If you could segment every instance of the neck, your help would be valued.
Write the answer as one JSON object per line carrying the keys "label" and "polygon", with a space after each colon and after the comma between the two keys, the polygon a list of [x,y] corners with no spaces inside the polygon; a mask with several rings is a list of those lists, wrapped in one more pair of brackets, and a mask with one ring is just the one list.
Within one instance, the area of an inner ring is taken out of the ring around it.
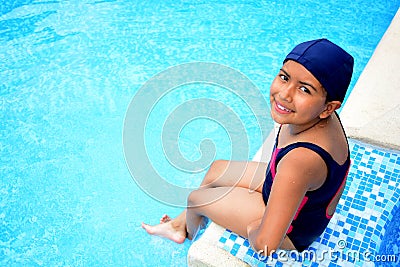
{"label": "neck", "polygon": [[317,120],[311,123],[310,124],[310,125],[303,127],[305,128],[300,128],[300,129],[296,127],[296,128],[293,129],[293,127],[290,131],[290,134],[293,135],[298,135],[309,130],[321,122],[323,119],[318,118]]}

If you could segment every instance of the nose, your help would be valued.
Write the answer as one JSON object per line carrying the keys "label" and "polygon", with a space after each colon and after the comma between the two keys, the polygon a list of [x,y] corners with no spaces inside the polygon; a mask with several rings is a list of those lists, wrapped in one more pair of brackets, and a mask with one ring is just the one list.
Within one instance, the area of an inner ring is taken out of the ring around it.
{"label": "nose", "polygon": [[294,86],[290,83],[285,83],[281,88],[278,94],[279,98],[283,101],[290,102],[292,101],[292,98]]}

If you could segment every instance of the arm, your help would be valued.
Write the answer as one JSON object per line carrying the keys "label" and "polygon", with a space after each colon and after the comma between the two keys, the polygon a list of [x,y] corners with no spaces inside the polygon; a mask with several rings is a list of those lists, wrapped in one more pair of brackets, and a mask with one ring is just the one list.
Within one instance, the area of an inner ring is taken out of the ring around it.
{"label": "arm", "polygon": [[269,255],[271,251],[279,248],[302,200],[308,190],[313,190],[321,186],[325,180],[327,173],[327,168],[321,157],[311,150],[304,148],[296,148],[290,152],[279,162],[268,202],[262,219],[256,221],[248,225],[248,239],[253,248],[257,251],[263,250],[265,255]]}

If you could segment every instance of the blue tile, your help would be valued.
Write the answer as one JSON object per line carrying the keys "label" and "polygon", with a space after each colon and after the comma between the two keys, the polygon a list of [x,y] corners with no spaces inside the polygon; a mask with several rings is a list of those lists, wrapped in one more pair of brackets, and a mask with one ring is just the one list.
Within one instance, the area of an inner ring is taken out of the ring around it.
{"label": "blue tile", "polygon": [[248,250],[246,253],[246,255],[248,255],[252,257],[254,254],[255,253],[251,250]]}
{"label": "blue tile", "polygon": [[374,233],[376,236],[380,236],[381,234],[381,232],[376,230],[375,229]]}
{"label": "blue tile", "polygon": [[389,211],[385,210],[383,212],[383,216],[384,214],[387,218],[389,215]]}
{"label": "blue tile", "polygon": [[259,253],[254,253],[253,256],[255,259],[260,260],[265,260],[266,257],[262,255],[257,254]]}
{"label": "blue tile", "polygon": [[236,243],[234,244],[232,249],[237,250],[241,247],[239,244]]}
{"label": "blue tile", "polygon": [[236,256],[236,255],[238,251],[237,249],[233,249],[229,252],[234,256]]}
{"label": "blue tile", "polygon": [[238,236],[233,234],[231,234],[231,236],[229,238],[230,240],[235,241],[236,240]]}
{"label": "blue tile", "polygon": [[334,231],[333,234],[334,237],[339,237],[340,233],[338,231]]}

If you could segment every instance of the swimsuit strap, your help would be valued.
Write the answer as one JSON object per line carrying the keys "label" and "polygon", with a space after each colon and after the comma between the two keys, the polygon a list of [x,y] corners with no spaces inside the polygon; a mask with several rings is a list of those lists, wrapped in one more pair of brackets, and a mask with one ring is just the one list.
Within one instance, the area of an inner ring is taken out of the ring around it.
{"label": "swimsuit strap", "polygon": [[296,142],[291,144],[290,144],[283,148],[281,148],[281,152],[278,159],[276,160],[278,161],[289,152],[294,149],[299,147],[303,147],[311,150],[318,154],[324,161],[328,166],[329,164],[333,162],[337,164],[336,165],[340,166],[326,150],[319,146],[313,143],[307,142]]}
{"label": "swimsuit strap", "polygon": [[[348,149],[348,156],[346,162],[342,165],[336,162],[333,158],[326,150],[319,146],[313,143],[307,142],[297,142],[290,144],[285,147],[281,148],[279,148],[282,152],[276,160],[276,165],[280,159],[290,151],[295,148],[300,147],[304,147],[309,149],[317,153],[325,162],[327,166],[329,172],[329,163],[333,163],[340,167],[346,165],[346,163],[350,158],[350,154],[348,142],[346,133],[345,132],[341,121],[336,111],[335,110],[334,114],[337,118],[341,127],[343,133],[345,137]],[[280,124],[278,132],[275,141],[275,149],[278,149],[278,147],[278,143],[281,130],[282,126],[282,124]]]}

